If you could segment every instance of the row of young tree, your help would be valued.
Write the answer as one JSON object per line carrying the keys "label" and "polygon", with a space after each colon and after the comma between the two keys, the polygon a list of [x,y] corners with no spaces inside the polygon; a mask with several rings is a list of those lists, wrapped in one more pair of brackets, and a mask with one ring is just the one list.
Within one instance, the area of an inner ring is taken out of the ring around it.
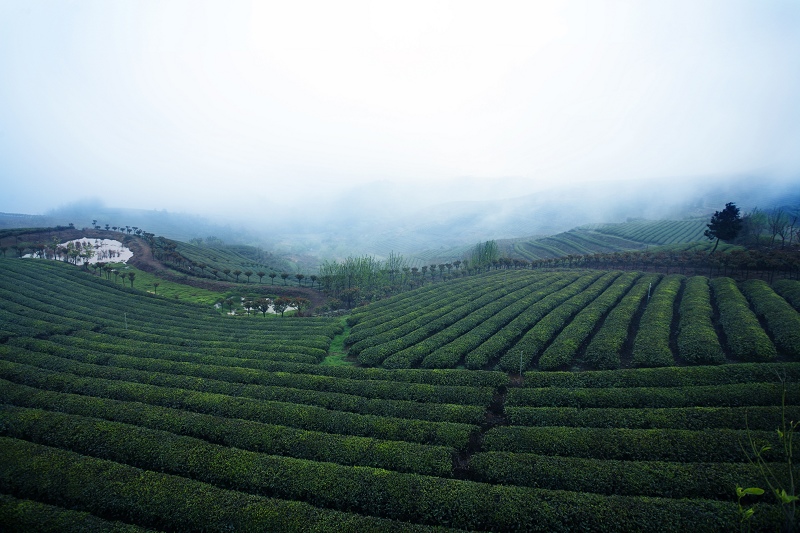
{"label": "row of young tree", "polygon": [[[310,307],[311,303],[308,299],[297,297],[282,297],[271,298],[267,297],[253,298],[245,297],[240,299],[241,308],[246,312],[247,316],[254,315],[260,311],[265,318],[267,313],[271,313],[280,314],[283,318],[285,311],[293,309],[297,311],[299,317]],[[221,304],[228,307],[228,312],[234,314],[234,306],[238,306],[235,298],[227,298]]]}

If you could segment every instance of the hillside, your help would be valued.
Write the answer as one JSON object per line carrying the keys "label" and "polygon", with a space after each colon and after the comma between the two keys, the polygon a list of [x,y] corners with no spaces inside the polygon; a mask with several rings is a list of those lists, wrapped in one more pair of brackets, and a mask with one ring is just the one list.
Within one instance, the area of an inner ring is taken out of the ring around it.
{"label": "hillside", "polygon": [[[780,447],[774,430],[781,424],[781,377],[786,383],[787,416],[798,419],[799,390],[797,280],[784,280],[771,288],[763,282],[612,271],[497,271],[422,287],[368,306],[351,315],[348,342],[361,361],[390,368],[321,365],[335,338],[349,332],[338,319],[224,316],[206,306],[172,300],[119,285],[62,262],[0,258],[0,523],[28,529],[46,521],[66,530],[90,523],[95,530],[352,529],[371,531],[431,529],[632,531],[639,530],[728,531],[738,526],[735,486],[759,486],[760,474],[739,445],[753,437]],[[771,530],[781,519],[766,497],[753,517],[754,530]],[[667,366],[662,368],[572,372],[519,372],[519,361],[529,368]],[[365,342],[394,349],[371,360]],[[463,364],[471,368],[503,368],[511,372],[446,369]]]}

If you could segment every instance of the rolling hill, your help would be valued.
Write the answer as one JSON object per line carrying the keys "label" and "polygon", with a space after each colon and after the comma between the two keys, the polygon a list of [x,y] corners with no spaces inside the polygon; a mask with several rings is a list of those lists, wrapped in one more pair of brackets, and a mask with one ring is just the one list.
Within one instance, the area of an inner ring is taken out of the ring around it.
{"label": "rolling hill", "polygon": [[[0,258],[0,524],[28,530],[52,523],[57,530],[229,530],[425,530],[442,527],[460,530],[597,531],[659,530],[728,531],[739,526],[735,486],[760,486],[762,477],[739,445],[753,438],[773,446],[764,459],[779,469],[781,415],[797,420],[800,372],[795,279],[771,286],[763,282],[609,270],[499,270],[425,286],[356,310],[344,324],[339,318],[228,317],[206,306],[165,298],[117,284],[63,262]],[[335,339],[344,337],[361,363],[378,366],[321,366]],[[781,520],[779,508],[764,496],[751,520],[754,530],[772,530]],[[619,369],[563,373],[562,368]]]}

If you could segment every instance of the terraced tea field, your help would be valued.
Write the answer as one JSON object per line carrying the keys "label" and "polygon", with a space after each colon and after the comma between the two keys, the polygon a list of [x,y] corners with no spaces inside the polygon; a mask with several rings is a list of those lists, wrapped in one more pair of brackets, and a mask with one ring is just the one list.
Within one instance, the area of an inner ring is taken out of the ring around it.
{"label": "terraced tea field", "polygon": [[[516,372],[528,369],[550,370],[579,368],[606,369],[625,367],[648,367],[752,361],[799,361],[800,352],[800,316],[790,302],[761,280],[750,280],[738,285],[731,279],[616,271],[570,270],[551,272],[505,270],[475,276],[417,290],[355,310],[347,321],[353,326],[347,341],[351,353],[363,365],[390,368],[464,368]],[[782,294],[793,294],[800,282],[787,279],[778,286]]]}
{"label": "terraced tea field", "polygon": [[[338,319],[226,317],[200,305],[170,300],[109,282],[62,263],[0,258],[0,524],[4,530],[99,531],[340,531],[490,530],[495,531],[732,531],[740,526],[735,487],[764,486],[757,467],[749,463],[739,444],[752,439],[773,446],[766,459],[782,466],[776,430],[781,425],[782,377],[786,384],[787,417],[800,419],[800,376],[791,281],[772,289],[764,283],[615,271],[495,272],[428,286],[362,308],[351,316],[350,350],[375,368],[319,365],[343,325]],[[751,523],[755,531],[774,531],[782,521],[777,507],[767,495],[759,500]],[[582,367],[609,368],[660,365],[678,366],[575,372],[537,370]],[[520,360],[529,371],[519,377]],[[741,338],[751,344],[734,350]]]}

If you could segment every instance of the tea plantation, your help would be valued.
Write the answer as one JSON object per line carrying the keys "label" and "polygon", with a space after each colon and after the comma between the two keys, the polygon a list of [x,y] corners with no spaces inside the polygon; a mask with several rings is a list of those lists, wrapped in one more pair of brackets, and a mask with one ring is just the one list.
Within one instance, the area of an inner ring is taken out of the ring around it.
{"label": "tea plantation", "polygon": [[784,487],[800,479],[798,446],[789,452],[789,467],[777,429],[800,418],[800,323],[796,297],[799,281],[785,280],[771,286],[763,282],[621,271],[498,271],[425,286],[357,309],[347,319],[351,329],[346,344],[359,366],[320,366],[344,326],[340,318],[230,317],[206,307],[126,288],[61,262],[0,258],[0,530],[15,531],[412,531],[441,530],[534,531],[733,531],[741,528],[741,506],[755,509],[745,525],[755,531],[776,531],[786,521],[772,493],[737,500],[736,487],[766,487],[760,468],[745,453],[754,442]]}

